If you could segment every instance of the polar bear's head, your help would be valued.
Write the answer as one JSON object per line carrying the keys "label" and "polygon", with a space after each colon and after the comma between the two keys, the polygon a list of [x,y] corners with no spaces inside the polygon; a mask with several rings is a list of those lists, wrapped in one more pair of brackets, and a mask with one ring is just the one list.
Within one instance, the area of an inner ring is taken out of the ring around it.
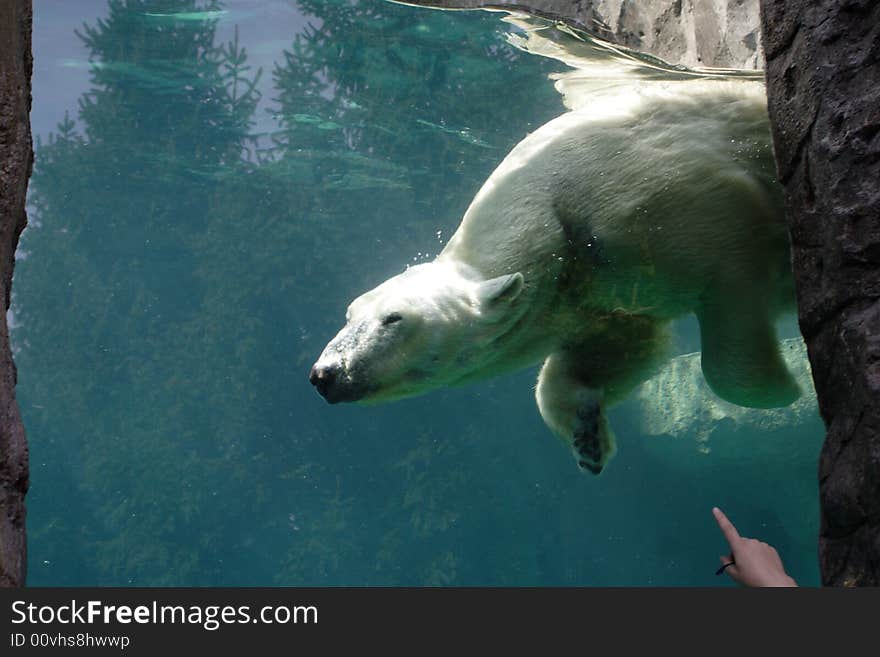
{"label": "polar bear's head", "polygon": [[522,312],[516,301],[523,287],[523,275],[516,273],[483,280],[460,267],[436,261],[412,267],[354,300],[349,306],[344,327],[326,347],[310,372],[310,381],[330,403],[349,401],[377,402],[417,395],[440,386],[458,383],[471,377],[487,366],[492,352],[490,345],[510,329]]}

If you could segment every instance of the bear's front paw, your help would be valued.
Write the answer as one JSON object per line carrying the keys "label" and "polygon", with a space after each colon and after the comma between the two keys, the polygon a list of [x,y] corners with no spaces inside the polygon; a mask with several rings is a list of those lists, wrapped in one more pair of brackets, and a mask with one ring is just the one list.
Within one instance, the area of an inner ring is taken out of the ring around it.
{"label": "bear's front paw", "polygon": [[614,440],[599,403],[592,403],[582,407],[578,410],[573,437],[573,452],[579,468],[595,475],[600,474],[615,450]]}

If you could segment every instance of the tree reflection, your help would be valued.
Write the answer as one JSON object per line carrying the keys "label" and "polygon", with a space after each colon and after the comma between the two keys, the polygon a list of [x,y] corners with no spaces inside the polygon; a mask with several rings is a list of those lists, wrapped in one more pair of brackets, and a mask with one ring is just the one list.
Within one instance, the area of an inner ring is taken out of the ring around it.
{"label": "tree reflection", "polygon": [[223,466],[229,445],[211,439],[218,421],[205,403],[204,370],[197,366],[212,319],[201,312],[198,250],[211,224],[210,212],[226,194],[223,180],[245,166],[242,161],[258,96],[239,43],[215,44],[215,21],[179,22],[159,21],[147,14],[216,10],[219,2],[112,0],[106,18],[77,32],[90,53],[92,87],[79,101],[80,130],[67,118],[46,144],[38,144],[31,199],[39,227],[29,232],[23,248],[34,256],[20,263],[17,285],[25,344],[19,355],[22,396],[43,409],[28,422],[34,451],[45,455],[46,473],[36,472],[36,482],[66,478],[78,483],[79,500],[54,500],[49,489],[35,486],[31,498],[31,520],[43,518],[32,534],[32,551],[54,566],[49,581],[79,583],[206,582],[218,578],[222,567],[210,559],[222,523],[213,501],[229,473]]}
{"label": "tree reflection", "polygon": [[[549,66],[504,47],[494,16],[457,17],[375,1],[302,0],[298,7],[314,19],[275,63],[270,109],[279,125],[268,141],[251,135],[260,98],[246,52],[237,40],[217,44],[215,15],[224,5],[214,0],[109,0],[107,17],[77,31],[90,53],[91,88],[49,141],[39,144],[30,197],[35,221],[25,235],[16,275],[20,387],[35,464],[30,506],[31,584],[217,585],[503,582],[512,570],[503,559],[459,558],[463,536],[471,551],[488,541],[505,542],[505,531],[483,526],[493,499],[486,481],[506,479],[509,465],[490,438],[476,436],[479,419],[459,418],[424,427],[418,405],[370,411],[370,416],[404,430],[391,437],[381,425],[358,426],[368,416],[326,412],[306,381],[307,366],[337,325],[349,297],[403,267],[408,256],[439,251],[435,233],[451,234],[472,194],[512,144],[562,107],[544,78]],[[180,13],[206,17],[198,20],[174,19]]]}

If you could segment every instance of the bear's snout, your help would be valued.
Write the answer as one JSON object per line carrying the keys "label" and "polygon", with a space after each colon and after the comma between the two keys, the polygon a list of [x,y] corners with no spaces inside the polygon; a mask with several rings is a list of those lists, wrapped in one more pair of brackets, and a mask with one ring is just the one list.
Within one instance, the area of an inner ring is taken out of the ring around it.
{"label": "bear's snout", "polygon": [[326,400],[332,403],[337,400],[332,399],[332,392],[340,372],[340,368],[337,364],[323,365],[315,364],[311,369],[309,376],[309,381]]}
{"label": "bear's snout", "polygon": [[361,400],[367,391],[364,386],[355,384],[351,379],[350,375],[345,370],[342,364],[336,363],[322,364],[320,360],[310,369],[309,381],[324,398],[328,402],[332,404],[343,402],[355,402]]}

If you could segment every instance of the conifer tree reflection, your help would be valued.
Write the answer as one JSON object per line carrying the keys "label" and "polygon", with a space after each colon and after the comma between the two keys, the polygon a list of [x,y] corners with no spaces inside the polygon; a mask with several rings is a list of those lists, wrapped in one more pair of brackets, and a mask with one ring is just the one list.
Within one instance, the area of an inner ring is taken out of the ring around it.
{"label": "conifer tree reflection", "polygon": [[212,319],[201,314],[198,250],[212,210],[223,206],[224,180],[240,166],[258,96],[243,51],[236,42],[215,45],[215,22],[159,20],[155,15],[218,10],[221,3],[190,0],[110,0],[106,18],[77,32],[89,51],[93,88],[80,100],[78,129],[68,117],[46,143],[38,143],[31,195],[35,221],[23,240],[23,249],[35,256],[19,263],[17,289],[23,338],[19,358],[22,374],[26,410],[34,452],[46,454],[46,472],[35,472],[35,483],[67,478],[77,483],[75,500],[42,499],[47,489],[35,484],[31,497],[32,519],[45,519],[32,535],[32,583],[210,583],[222,567],[209,559],[222,512],[211,505],[222,477],[226,435],[214,443],[210,421],[199,426],[198,418],[210,412],[199,384],[206,374],[196,366]]}

